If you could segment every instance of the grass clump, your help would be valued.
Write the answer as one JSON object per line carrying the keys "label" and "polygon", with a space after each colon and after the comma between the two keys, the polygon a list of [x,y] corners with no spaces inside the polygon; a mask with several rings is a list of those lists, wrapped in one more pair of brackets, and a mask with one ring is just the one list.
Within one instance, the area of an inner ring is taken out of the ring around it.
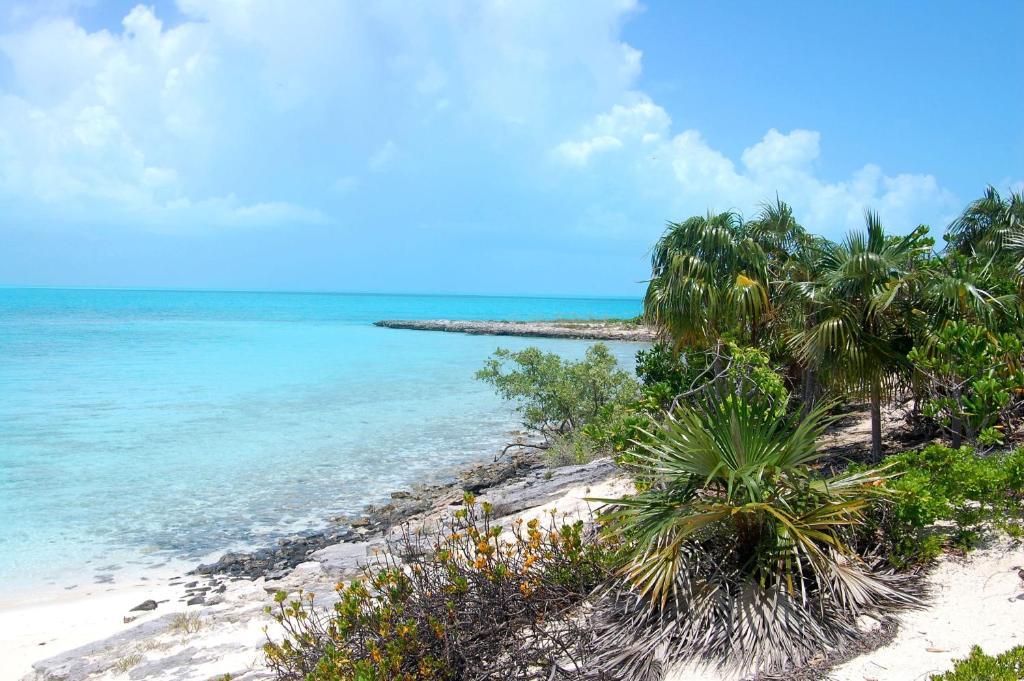
{"label": "grass clump", "polygon": [[131,669],[140,663],[145,658],[139,653],[132,653],[121,657],[121,658],[116,661],[112,668],[116,673],[121,674],[127,673]]}
{"label": "grass clump", "polygon": [[929,681],[1018,681],[1024,678],[1024,646],[1018,646],[996,656],[986,655],[979,646],[974,646],[967,658],[956,661],[952,670],[939,675],[932,675]]}
{"label": "grass clump", "polygon": [[205,621],[198,612],[193,612],[187,611],[174,614],[171,620],[170,627],[171,632],[178,635],[190,635],[195,633],[202,629],[205,624]]}

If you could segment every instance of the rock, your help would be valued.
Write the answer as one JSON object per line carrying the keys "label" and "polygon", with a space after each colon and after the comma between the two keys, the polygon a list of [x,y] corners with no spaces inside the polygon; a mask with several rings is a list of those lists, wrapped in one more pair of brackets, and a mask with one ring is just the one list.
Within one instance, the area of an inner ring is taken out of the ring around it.
{"label": "rock", "polygon": [[406,499],[411,498],[412,494],[407,491],[395,491],[390,494],[391,499]]}
{"label": "rock", "polygon": [[519,479],[495,489],[487,491],[486,500],[493,504],[495,516],[499,517],[512,515],[532,507],[541,505],[558,496],[569,487],[589,485],[614,475],[617,469],[611,459],[600,459],[587,464],[550,469],[538,477],[535,473],[529,477]]}
{"label": "rock", "polygon": [[373,541],[371,542],[359,542],[339,544],[321,549],[313,553],[310,558],[322,565],[324,569],[343,577],[358,574],[373,555],[374,551],[382,550],[385,544],[381,541]]}
{"label": "rock", "polygon": [[131,609],[130,612],[141,611],[151,611],[157,609],[158,605],[155,600],[146,600],[138,605]]}
{"label": "rock", "polygon": [[186,605],[201,605],[205,604],[205,595],[196,595],[186,601]]}
{"label": "rock", "polygon": [[370,519],[364,516],[351,520],[350,526],[353,528],[360,528],[367,527],[370,523]]}

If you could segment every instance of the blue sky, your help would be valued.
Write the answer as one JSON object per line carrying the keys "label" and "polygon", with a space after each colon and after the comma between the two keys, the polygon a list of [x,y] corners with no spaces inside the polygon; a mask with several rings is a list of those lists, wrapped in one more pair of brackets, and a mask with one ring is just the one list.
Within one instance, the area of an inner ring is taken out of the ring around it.
{"label": "blue sky", "polygon": [[925,223],[940,227],[989,182],[1004,190],[1024,181],[1024,46],[1019,38],[1024,2],[781,3],[584,1],[576,2],[221,2],[193,0],[146,4],[67,1],[0,4],[0,284],[535,294],[635,295],[641,293],[649,248],[667,221],[714,209],[750,213],[779,193],[807,227],[834,237],[860,225],[864,208],[875,208],[894,232]]}

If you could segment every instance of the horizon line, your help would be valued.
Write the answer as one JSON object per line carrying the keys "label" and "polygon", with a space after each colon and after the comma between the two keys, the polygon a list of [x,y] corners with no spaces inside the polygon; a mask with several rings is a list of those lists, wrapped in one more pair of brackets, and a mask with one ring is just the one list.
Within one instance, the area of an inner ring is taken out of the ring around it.
{"label": "horizon line", "polygon": [[148,292],[270,294],[313,295],[393,296],[410,297],[455,297],[478,298],[517,298],[599,300],[642,300],[644,296],[583,294],[565,294],[547,293],[543,294],[487,293],[432,292],[386,291],[359,291],[300,289],[260,289],[204,288],[145,286],[60,285],[0,284],[0,290],[8,289],[103,291]]}

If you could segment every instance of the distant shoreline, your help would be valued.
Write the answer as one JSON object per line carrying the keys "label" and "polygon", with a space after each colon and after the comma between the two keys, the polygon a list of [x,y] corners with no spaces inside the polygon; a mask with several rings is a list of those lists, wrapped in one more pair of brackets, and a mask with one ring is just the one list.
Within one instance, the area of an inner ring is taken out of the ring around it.
{"label": "distant shoreline", "polygon": [[524,322],[520,321],[483,321],[438,319],[434,320],[383,320],[374,322],[375,326],[393,329],[434,331],[480,335],[513,336],[635,342],[653,342],[657,336],[656,332],[646,325],[628,320],[561,320]]}

